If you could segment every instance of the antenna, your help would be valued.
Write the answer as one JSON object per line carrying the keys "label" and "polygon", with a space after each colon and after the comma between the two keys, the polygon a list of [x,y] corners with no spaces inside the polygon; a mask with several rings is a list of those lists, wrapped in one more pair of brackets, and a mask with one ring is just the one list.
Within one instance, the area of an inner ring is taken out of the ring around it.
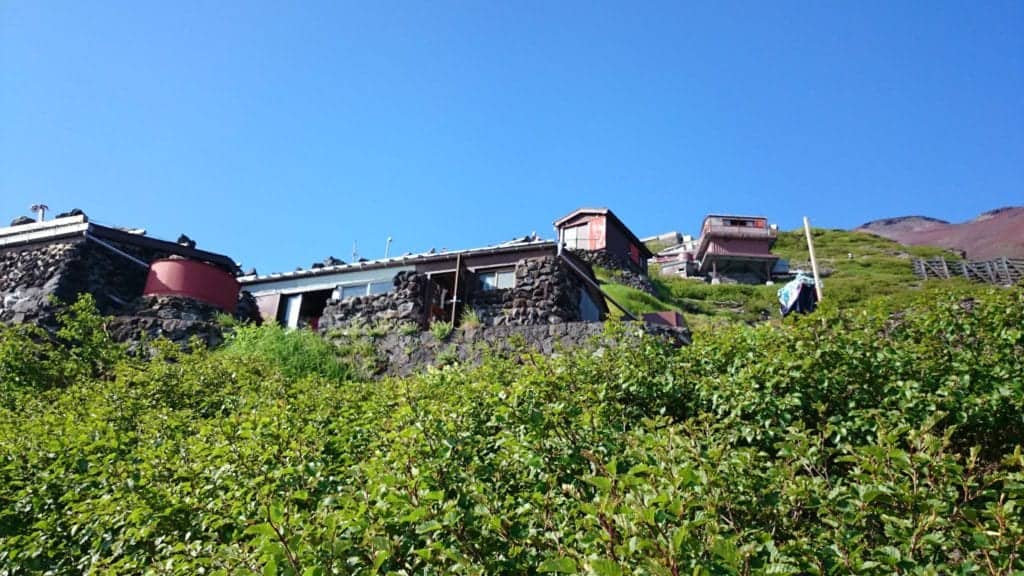
{"label": "antenna", "polygon": [[37,213],[37,222],[43,222],[45,218],[45,214],[47,210],[49,210],[48,206],[40,203],[41,204],[35,204],[30,207],[30,210]]}
{"label": "antenna", "polygon": [[354,262],[358,261],[357,241],[353,240],[352,257],[352,262]]}
{"label": "antenna", "polygon": [[386,260],[389,256],[390,247],[392,243],[393,238],[389,235],[386,240],[386,245],[385,250],[384,257]]}

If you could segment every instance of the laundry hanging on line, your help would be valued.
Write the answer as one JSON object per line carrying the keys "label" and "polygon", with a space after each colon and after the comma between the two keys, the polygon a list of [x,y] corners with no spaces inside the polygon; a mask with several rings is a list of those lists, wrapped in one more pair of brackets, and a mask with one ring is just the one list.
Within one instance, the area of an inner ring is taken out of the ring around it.
{"label": "laundry hanging on line", "polygon": [[780,304],[780,311],[783,317],[792,312],[806,314],[814,311],[818,301],[814,279],[802,272],[798,272],[796,277],[778,290],[778,297]]}

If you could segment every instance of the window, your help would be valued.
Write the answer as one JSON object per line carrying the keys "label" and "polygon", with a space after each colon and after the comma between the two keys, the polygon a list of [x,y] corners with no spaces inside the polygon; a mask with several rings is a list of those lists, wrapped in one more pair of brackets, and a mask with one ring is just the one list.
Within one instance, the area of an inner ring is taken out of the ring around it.
{"label": "window", "polygon": [[586,290],[581,290],[579,299],[580,317],[582,321],[601,321],[601,312]]}
{"label": "window", "polygon": [[391,291],[394,283],[390,280],[377,280],[379,281],[364,282],[339,286],[336,291],[336,296],[339,300],[343,300],[360,296],[383,294]]}
{"label": "window", "polygon": [[589,223],[582,225],[564,229],[563,240],[566,247],[572,249],[590,249],[590,238]]}
{"label": "window", "polygon": [[478,273],[482,291],[488,291],[513,288],[515,283],[515,273],[513,269],[507,269],[503,270],[497,270]]}
{"label": "window", "polygon": [[359,284],[357,285],[350,285],[341,287],[340,299],[343,300],[359,296],[365,296],[367,293],[367,284]]}

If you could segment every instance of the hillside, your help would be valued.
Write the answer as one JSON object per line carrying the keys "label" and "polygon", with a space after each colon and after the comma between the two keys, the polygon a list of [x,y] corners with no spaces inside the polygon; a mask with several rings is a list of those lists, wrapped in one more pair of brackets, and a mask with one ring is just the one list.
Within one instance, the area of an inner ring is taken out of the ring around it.
{"label": "hillside", "polygon": [[[895,306],[913,296],[925,284],[914,276],[910,262],[912,258],[951,254],[940,248],[924,246],[904,246],[894,241],[865,233],[815,228],[813,234],[820,268],[828,275],[823,279],[825,297],[841,309],[861,308],[871,300],[886,300],[888,306]],[[652,296],[624,286],[608,283],[604,287],[612,296],[637,313],[666,309],[681,311],[692,328],[738,322],[756,322],[779,317],[776,293],[780,286],[724,285],[713,286],[699,281],[660,277],[652,270],[658,296]],[[790,261],[790,267],[810,270],[808,251],[803,229],[780,232],[773,252]],[[606,271],[598,271],[606,281],[613,282],[613,276]]]}
{"label": "hillside", "polygon": [[872,233],[908,245],[924,245],[944,247],[952,250],[965,252],[968,258],[977,260],[1004,256],[1016,258],[1024,257],[1024,206],[1002,208],[983,213],[973,220],[955,224],[931,218],[916,216],[878,220],[859,226],[856,231]]}
{"label": "hillside", "polygon": [[493,358],[480,368],[450,367],[401,380],[361,382],[352,378],[353,355],[337,351],[309,332],[245,327],[220,350],[184,352],[160,343],[152,361],[133,357],[111,342],[86,301],[65,318],[60,343],[50,342],[29,326],[0,327],[0,574],[267,574],[271,575],[472,574],[716,575],[737,574],[1011,574],[1024,570],[1024,522],[1019,507],[1024,498],[1024,332],[1024,292],[1019,288],[968,294],[944,284],[920,292],[899,316],[865,310],[846,314],[827,304],[814,316],[776,325],[722,327],[678,351],[654,341],[544,356],[524,352]]}

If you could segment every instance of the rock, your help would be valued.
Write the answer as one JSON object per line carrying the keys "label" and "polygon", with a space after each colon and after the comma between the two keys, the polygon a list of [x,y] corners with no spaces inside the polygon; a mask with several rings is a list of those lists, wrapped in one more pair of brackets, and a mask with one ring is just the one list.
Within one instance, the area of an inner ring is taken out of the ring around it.
{"label": "rock", "polygon": [[85,214],[81,209],[77,208],[73,208],[72,210],[65,212],[57,214],[54,218],[62,218],[76,216],[84,216]]}

